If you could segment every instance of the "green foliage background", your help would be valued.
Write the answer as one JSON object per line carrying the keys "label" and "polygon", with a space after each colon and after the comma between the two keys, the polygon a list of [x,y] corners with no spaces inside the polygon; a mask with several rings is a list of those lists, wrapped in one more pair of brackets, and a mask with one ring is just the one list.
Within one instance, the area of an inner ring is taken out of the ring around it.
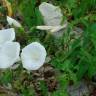
{"label": "green foliage background", "polygon": [[[46,96],[50,93],[50,96],[68,96],[66,92],[66,89],[70,82],[70,80],[74,84],[78,83],[80,81],[86,77],[90,79],[91,80],[95,75],[96,77],[96,0],[47,0],[9,0],[11,3],[13,7],[14,12],[14,16],[16,16],[18,12],[22,18],[21,22],[24,28],[24,30],[19,29],[16,29],[17,34],[17,38],[21,43],[23,48],[26,44],[33,42],[33,41],[37,41],[43,44],[46,48],[49,57],[50,55],[51,57],[51,61],[49,62],[50,64],[58,74],[56,78],[59,83],[59,88],[53,92],[49,92],[47,87],[45,82],[44,81],[40,81],[40,86],[42,96]],[[38,25],[42,25],[43,23],[43,18],[38,8],[39,4],[43,2],[43,1],[50,2],[55,5],[60,6],[61,9],[65,19],[69,22],[67,30],[64,33],[61,38],[54,38],[56,37],[50,35],[46,40],[46,37],[47,33],[44,31],[40,31],[35,29],[34,27]],[[10,70],[3,71],[0,77],[0,84],[2,85],[6,85],[10,83],[12,84],[13,88],[14,91],[18,92],[23,96],[35,96],[35,91],[33,87],[28,83],[27,86],[22,84],[21,85],[23,76],[26,74],[26,78],[29,83],[30,81],[33,77],[30,75],[23,69],[22,70],[21,65],[18,69],[14,71]],[[76,37],[72,32],[74,28],[74,27],[78,27],[82,29],[83,30],[82,35],[77,38]],[[4,13],[6,11],[1,5],[0,10],[0,12]],[[71,38],[75,38],[72,41]],[[12,80],[14,76],[15,80]],[[1,22],[3,20],[1,19],[0,19]],[[17,75],[20,74],[20,76]],[[25,33],[27,32],[28,34]],[[22,39],[21,37],[22,34]]]}

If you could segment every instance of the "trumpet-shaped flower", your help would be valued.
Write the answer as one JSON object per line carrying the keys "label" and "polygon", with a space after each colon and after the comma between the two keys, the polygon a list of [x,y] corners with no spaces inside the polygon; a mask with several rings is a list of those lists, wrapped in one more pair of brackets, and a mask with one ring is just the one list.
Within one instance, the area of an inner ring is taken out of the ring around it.
{"label": "trumpet-shaped flower", "polygon": [[[57,6],[55,6],[49,3],[43,2],[39,7],[39,9],[43,17],[44,17],[44,21],[45,25],[43,26],[37,26],[36,28],[40,30],[47,30],[49,32],[54,33],[52,34],[56,37],[58,37],[62,36],[63,33],[65,28],[67,27],[67,22],[63,22],[62,26],[61,24],[63,16],[61,12],[61,9]],[[63,31],[60,30],[64,29],[63,30]]]}
{"label": "trumpet-shaped flower", "polygon": [[62,18],[63,14],[62,16],[61,9],[60,8],[49,3],[43,2],[39,7],[39,9],[41,13],[44,18],[45,25],[52,26],[57,26],[61,24]]}
{"label": "trumpet-shaped flower", "polygon": [[0,46],[5,43],[9,41],[13,41],[15,38],[15,32],[13,28],[8,29],[0,30]]}
{"label": "trumpet-shaped flower", "polygon": [[21,57],[23,65],[24,68],[28,70],[37,70],[38,69],[44,64],[46,56],[46,51],[44,47],[39,43],[38,42],[34,42],[30,44],[23,49],[22,50]]}
{"label": "trumpet-shaped flower", "polygon": [[17,42],[7,42],[3,44],[4,45],[0,47],[0,68],[4,68],[3,69],[11,67],[13,64],[17,62],[19,58],[20,48],[20,44]]}
{"label": "trumpet-shaped flower", "polygon": [[7,17],[7,21],[9,25],[14,25],[16,27],[22,27],[20,23],[16,20],[8,16]]}

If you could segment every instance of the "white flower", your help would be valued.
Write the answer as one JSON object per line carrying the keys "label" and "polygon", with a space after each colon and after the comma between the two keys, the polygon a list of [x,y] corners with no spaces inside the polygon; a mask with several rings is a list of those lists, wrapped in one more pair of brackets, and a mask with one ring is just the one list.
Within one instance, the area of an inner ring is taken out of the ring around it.
{"label": "white flower", "polygon": [[49,3],[43,2],[39,7],[39,9],[41,13],[44,18],[45,25],[52,26],[57,26],[61,24],[62,19],[63,15],[62,16],[61,9],[57,6],[55,6]]}
{"label": "white flower", "polygon": [[20,48],[20,44],[17,42],[7,42],[3,44],[4,45],[0,47],[0,68],[5,68],[3,69],[11,67],[13,64],[17,62],[19,58]]}
{"label": "white flower", "polygon": [[20,46],[20,44],[16,42],[12,42],[15,38],[15,33],[14,28],[8,28],[10,29],[6,29],[0,30],[0,68],[8,68],[12,66],[15,62],[19,60]]}
{"label": "white flower", "polygon": [[13,28],[9,28],[11,29],[6,29],[0,30],[0,46],[3,46],[1,45],[9,41],[13,41],[15,38],[15,32]]}
{"label": "white flower", "polygon": [[7,21],[9,25],[14,25],[16,27],[22,27],[20,23],[14,19],[8,16],[7,17]]}
{"label": "white flower", "polygon": [[[36,28],[40,30],[48,30],[46,31],[52,33],[55,37],[59,37],[63,35],[64,32],[66,27],[67,27],[68,24],[65,20],[63,23],[62,21],[63,19],[63,14],[61,13],[61,9],[57,6],[55,6],[49,3],[43,2],[39,7],[39,9],[41,13],[44,18],[44,20],[45,26],[37,26]],[[62,22],[62,26],[61,23],[61,21]]]}
{"label": "white flower", "polygon": [[23,67],[27,69],[28,70],[36,70],[40,68],[44,63],[45,62],[46,54],[47,54],[45,49],[41,44],[37,42],[34,42],[30,44],[23,49],[22,50],[21,57],[23,65]]}

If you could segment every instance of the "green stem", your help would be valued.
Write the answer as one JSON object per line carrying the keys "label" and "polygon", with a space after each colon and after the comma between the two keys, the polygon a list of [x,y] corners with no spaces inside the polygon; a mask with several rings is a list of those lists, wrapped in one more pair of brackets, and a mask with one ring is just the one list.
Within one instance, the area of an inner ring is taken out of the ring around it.
{"label": "green stem", "polygon": [[45,38],[45,42],[50,38],[51,34],[52,33],[48,32]]}

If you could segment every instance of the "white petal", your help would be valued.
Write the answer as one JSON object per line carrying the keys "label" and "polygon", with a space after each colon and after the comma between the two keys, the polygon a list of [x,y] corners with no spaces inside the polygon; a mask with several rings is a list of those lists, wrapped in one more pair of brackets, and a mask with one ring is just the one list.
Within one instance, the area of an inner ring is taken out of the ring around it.
{"label": "white petal", "polygon": [[34,42],[30,44],[24,48],[23,49],[21,54],[22,64],[23,62],[23,67],[27,69],[28,70],[37,70],[38,69],[44,64],[46,56],[46,51],[44,47],[39,43],[38,42]]}
{"label": "white petal", "polygon": [[67,23],[61,26],[60,24],[60,26],[56,26],[52,29],[51,30],[50,32],[52,33],[57,32],[67,27]]}
{"label": "white petal", "polygon": [[20,49],[20,44],[17,42],[7,42],[1,47],[0,52],[0,68],[7,68],[11,67],[14,63],[16,63],[19,57]]}
{"label": "white petal", "polygon": [[47,30],[45,31],[50,30],[51,33],[57,32],[67,27],[67,23],[63,24],[65,25],[52,26],[45,26],[47,25],[43,26],[45,25],[41,26],[36,26],[36,29],[43,30]]}
{"label": "white petal", "polygon": [[13,41],[15,38],[15,32],[13,28],[8,29],[0,30],[0,46],[5,43],[9,41]]}
{"label": "white petal", "polygon": [[9,25],[14,25],[16,27],[22,27],[20,23],[14,19],[8,16],[7,17],[7,21]]}
{"label": "white petal", "polygon": [[39,9],[41,13],[44,18],[44,20],[45,24],[51,26],[51,25],[54,26],[60,25],[62,20],[62,16],[63,16],[61,12],[61,9],[60,8],[49,3],[43,2],[39,7]]}
{"label": "white petal", "polygon": [[40,25],[42,26],[36,26],[36,29],[43,30],[49,30],[53,28],[53,26],[44,26]]}

